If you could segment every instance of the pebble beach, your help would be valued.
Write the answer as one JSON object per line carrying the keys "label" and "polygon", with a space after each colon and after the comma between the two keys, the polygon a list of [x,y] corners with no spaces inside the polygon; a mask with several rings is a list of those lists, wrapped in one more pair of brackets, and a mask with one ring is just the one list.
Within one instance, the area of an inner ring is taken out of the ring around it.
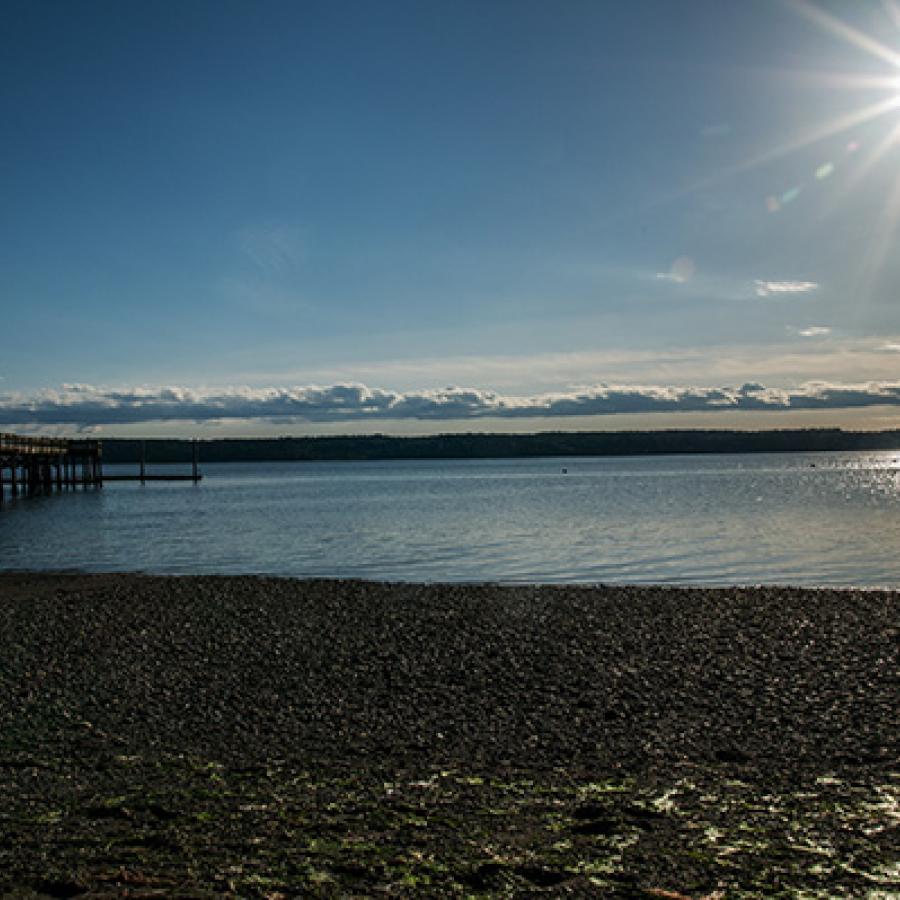
{"label": "pebble beach", "polygon": [[0,573],[0,893],[12,896],[371,896],[516,896],[533,894],[624,897],[898,896],[900,889],[900,671],[897,592],[778,588],[589,587],[401,584],[238,577],[167,576]]}

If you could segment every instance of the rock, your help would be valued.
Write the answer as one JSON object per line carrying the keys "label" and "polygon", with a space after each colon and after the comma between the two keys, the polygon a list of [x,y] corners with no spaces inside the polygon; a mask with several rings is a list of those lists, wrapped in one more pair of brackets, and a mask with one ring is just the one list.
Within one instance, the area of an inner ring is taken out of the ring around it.
{"label": "rock", "polygon": [[745,764],[751,761],[751,757],[743,751],[737,748],[730,747],[716,750],[715,755],[715,759],[719,762],[730,764]]}

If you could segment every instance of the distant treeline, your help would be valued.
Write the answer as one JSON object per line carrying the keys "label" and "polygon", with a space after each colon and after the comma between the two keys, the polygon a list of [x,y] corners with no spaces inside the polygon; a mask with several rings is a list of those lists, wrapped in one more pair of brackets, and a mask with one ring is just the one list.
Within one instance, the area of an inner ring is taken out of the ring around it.
{"label": "distant treeline", "polygon": [[[790,452],[900,449],[900,430],[873,432],[852,432],[839,429],[803,429],[759,431],[672,430],[641,432],[557,432],[530,434],[451,434],[399,437],[379,435],[314,437],[285,437],[273,439],[215,439],[200,441],[200,459],[205,462],[327,460],[363,460],[637,455],[650,454]],[[191,460],[191,441],[154,438],[145,442],[146,459],[150,462],[186,462]],[[108,439],[103,441],[103,455],[106,462],[136,462],[140,459],[141,441],[128,439]]]}

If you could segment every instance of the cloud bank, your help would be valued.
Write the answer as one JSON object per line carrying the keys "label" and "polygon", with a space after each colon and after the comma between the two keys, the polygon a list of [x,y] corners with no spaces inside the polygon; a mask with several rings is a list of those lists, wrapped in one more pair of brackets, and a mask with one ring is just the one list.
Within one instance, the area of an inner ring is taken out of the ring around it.
{"label": "cloud bank", "polygon": [[81,384],[65,385],[58,390],[45,390],[29,395],[0,393],[0,425],[73,425],[81,428],[165,421],[218,422],[228,420],[304,421],[313,423],[377,421],[383,419],[466,420],[490,417],[498,418],[590,416],[630,413],[836,409],[886,405],[900,406],[900,381],[853,384],[810,382],[792,390],[747,383],[737,387],[691,387],[600,384],[564,392],[545,393],[529,396],[511,396],[484,389],[453,387],[438,390],[390,391],[357,384],[207,391],[178,387],[149,387],[114,390]]}

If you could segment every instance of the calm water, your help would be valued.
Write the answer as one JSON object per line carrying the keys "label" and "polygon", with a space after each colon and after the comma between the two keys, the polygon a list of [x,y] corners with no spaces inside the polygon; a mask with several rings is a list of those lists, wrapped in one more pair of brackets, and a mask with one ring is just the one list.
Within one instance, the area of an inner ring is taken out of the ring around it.
{"label": "calm water", "polygon": [[0,509],[0,568],[74,568],[94,571],[137,570],[165,573],[265,573],[300,576],[338,576],[398,580],[459,580],[616,582],[793,583],[900,587],[900,453],[860,453],[629,458],[328,463],[209,464],[202,484],[110,484],[102,490],[9,501]]}

